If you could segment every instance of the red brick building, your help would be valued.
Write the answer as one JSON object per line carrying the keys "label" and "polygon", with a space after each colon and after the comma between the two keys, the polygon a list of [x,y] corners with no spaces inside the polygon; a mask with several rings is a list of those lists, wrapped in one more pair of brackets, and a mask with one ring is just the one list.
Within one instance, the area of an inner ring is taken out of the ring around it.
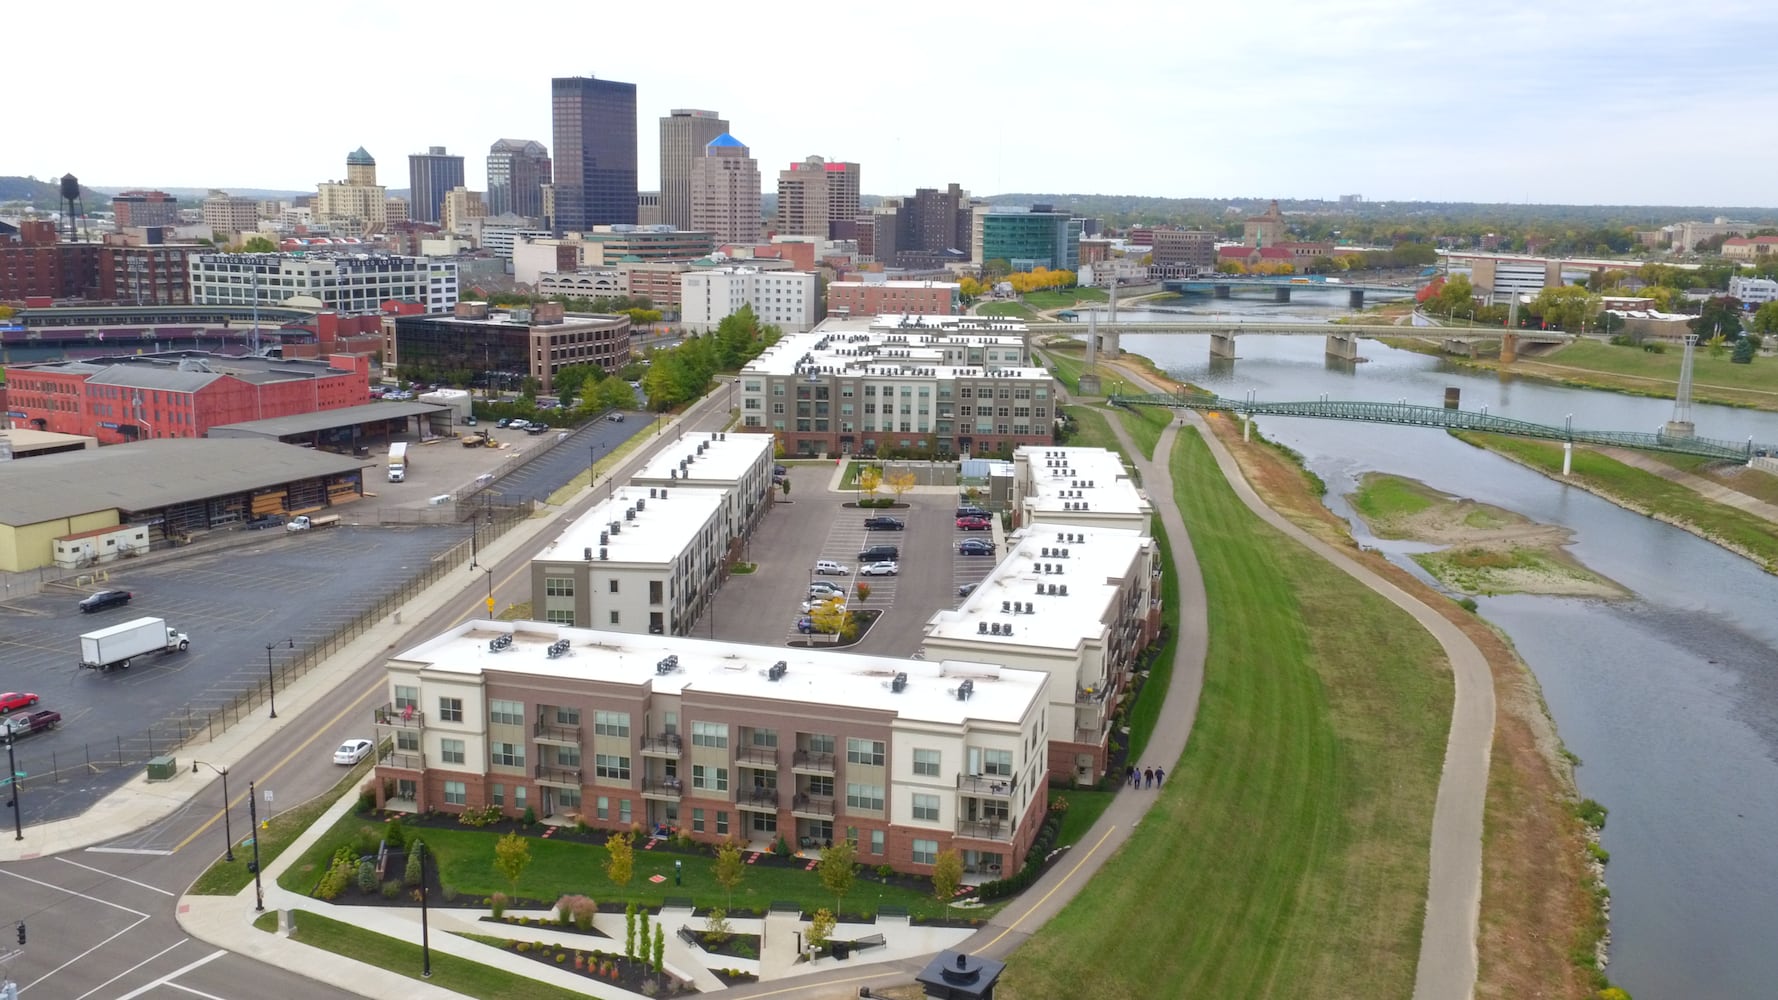
{"label": "red brick building", "polygon": [[827,310],[829,315],[842,316],[917,315],[957,315],[960,307],[960,287],[957,283],[926,281],[837,281],[828,285]]}
{"label": "red brick building", "polygon": [[9,366],[6,370],[8,415],[16,427],[96,437],[102,445],[152,438],[201,438],[212,426],[355,406],[370,403],[367,361],[362,357],[334,356],[328,362],[227,357],[191,352]]}
{"label": "red brick building", "polygon": [[113,198],[112,205],[118,228],[169,226],[177,225],[179,221],[179,208],[177,199],[164,191],[124,191]]}

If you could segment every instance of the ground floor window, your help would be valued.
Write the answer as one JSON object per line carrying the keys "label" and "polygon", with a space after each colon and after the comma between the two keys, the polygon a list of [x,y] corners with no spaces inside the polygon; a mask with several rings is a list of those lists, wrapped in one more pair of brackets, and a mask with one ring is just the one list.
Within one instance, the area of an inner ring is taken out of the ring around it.
{"label": "ground floor window", "polygon": [[600,820],[608,820],[610,817],[610,806],[609,797],[601,796],[596,799],[596,818]]}
{"label": "ground floor window", "polygon": [[885,835],[883,830],[872,830],[870,833],[870,853],[873,855],[882,855],[885,850]]}
{"label": "ground floor window", "polygon": [[705,832],[705,815],[703,809],[694,807],[692,811],[692,831],[700,833]]}
{"label": "ground floor window", "polygon": [[496,806],[504,806],[505,797],[504,792],[504,785],[499,783],[491,784],[491,803]]}
{"label": "ground floor window", "polygon": [[752,831],[756,833],[777,833],[777,818],[775,814],[755,812],[752,815]]}
{"label": "ground floor window", "polygon": [[443,788],[444,801],[448,804],[459,805],[465,805],[467,801],[466,792],[466,783],[458,781],[445,781]]}
{"label": "ground floor window", "polygon": [[397,798],[412,800],[417,799],[417,781],[410,779],[398,779],[397,784]]}
{"label": "ground floor window", "polygon": [[938,851],[937,840],[915,839],[912,843],[912,861],[916,864],[935,864]]}
{"label": "ground floor window", "polygon": [[580,808],[582,801],[581,791],[577,788],[557,788],[555,792],[558,806],[564,809],[576,809]]}
{"label": "ground floor window", "polygon": [[729,832],[729,816],[727,812],[723,811],[719,811],[715,814],[716,828],[716,834],[726,836]]}

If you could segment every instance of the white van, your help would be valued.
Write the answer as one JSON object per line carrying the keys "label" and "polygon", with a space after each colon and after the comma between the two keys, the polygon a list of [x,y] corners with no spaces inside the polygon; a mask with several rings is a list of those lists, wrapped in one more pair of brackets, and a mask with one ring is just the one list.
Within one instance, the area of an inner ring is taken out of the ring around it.
{"label": "white van", "polygon": [[850,571],[849,567],[832,560],[819,560],[815,565],[815,573],[819,575],[848,575]]}

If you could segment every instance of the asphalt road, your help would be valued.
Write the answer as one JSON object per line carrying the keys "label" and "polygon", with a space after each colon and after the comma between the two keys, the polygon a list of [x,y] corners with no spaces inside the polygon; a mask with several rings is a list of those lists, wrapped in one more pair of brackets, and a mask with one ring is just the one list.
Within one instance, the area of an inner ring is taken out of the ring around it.
{"label": "asphalt road", "polygon": [[[567,431],[568,437],[547,452],[490,487],[490,492],[516,499],[524,497],[542,502],[580,473],[586,471],[593,462],[610,454],[613,448],[643,433],[658,432],[659,423],[651,413],[627,412],[623,423],[603,419],[591,421],[579,428]],[[514,431],[495,431],[510,437]],[[549,434],[565,433],[550,430]]]}
{"label": "asphalt road", "polygon": [[[31,997],[118,1000],[206,997],[221,1000],[298,997],[331,1000],[351,996],[284,969],[221,951],[187,936],[176,922],[177,897],[224,852],[230,829],[237,841],[246,837],[248,780],[256,781],[262,809],[266,791],[273,792],[272,809],[285,810],[332,789],[344,771],[331,763],[331,750],[346,738],[369,735],[372,706],[388,700],[383,662],[381,656],[359,665],[311,710],[274,730],[261,745],[234,761],[214,762],[228,767],[229,825],[223,824],[223,780],[205,770],[188,803],[165,820],[90,849],[0,865],[0,925],[23,920],[29,928],[28,945],[1,967]],[[398,648],[421,640],[482,611],[485,583],[465,572],[463,589],[391,644]],[[492,566],[495,594],[502,602],[528,598],[528,564],[537,546],[526,545]],[[720,429],[727,420],[726,407],[713,402],[696,410],[682,425],[689,431]],[[625,462],[612,478],[624,481],[647,460],[646,449]],[[569,520],[591,506],[595,495],[588,491],[560,515]],[[244,864],[249,851],[236,849],[237,863]],[[13,944],[0,946],[0,963]],[[562,482],[585,467],[577,464]],[[263,660],[263,643],[252,650]]]}
{"label": "asphalt road", "polygon": [[[59,587],[11,603],[0,618],[0,648],[5,688],[39,694],[42,708],[62,713],[60,728],[19,738],[15,750],[19,770],[28,773],[24,819],[33,822],[72,816],[131,777],[133,765],[164,749],[145,740],[147,725],[161,719],[203,718],[208,710],[266,682],[267,643],[278,643],[272,655],[280,664],[304,648],[326,638],[357,616],[365,605],[398,588],[465,534],[459,526],[349,527],[295,534],[278,531],[247,533],[244,545],[115,570],[108,585],[133,592],[129,605],[83,615],[76,608],[81,593]],[[145,616],[161,617],[192,637],[188,652],[137,657],[130,668],[103,672],[79,668],[80,634]]]}

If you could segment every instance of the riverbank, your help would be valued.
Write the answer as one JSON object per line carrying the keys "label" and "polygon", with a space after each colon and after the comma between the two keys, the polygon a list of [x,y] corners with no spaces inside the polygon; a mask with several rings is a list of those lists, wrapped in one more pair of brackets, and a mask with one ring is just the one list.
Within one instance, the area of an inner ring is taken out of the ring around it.
{"label": "riverbank", "polygon": [[1399,539],[1441,546],[1438,551],[1412,554],[1413,560],[1448,588],[1473,596],[1511,594],[1607,598],[1629,597],[1626,589],[1588,569],[1564,549],[1572,540],[1572,531],[1557,526],[1541,524],[1512,511],[1439,492],[1416,480],[1374,472],[1362,476],[1359,490],[1347,497],[1376,538]]}
{"label": "riverbank", "polygon": [[1737,508],[1713,501],[1678,483],[1618,461],[1590,448],[1575,447],[1570,476],[1562,476],[1563,445],[1556,443],[1463,431],[1451,431],[1452,436],[1469,444],[1492,452],[1549,477],[1590,492],[1626,509],[1670,524],[1753,561],[1768,573],[1778,574],[1778,525]]}

